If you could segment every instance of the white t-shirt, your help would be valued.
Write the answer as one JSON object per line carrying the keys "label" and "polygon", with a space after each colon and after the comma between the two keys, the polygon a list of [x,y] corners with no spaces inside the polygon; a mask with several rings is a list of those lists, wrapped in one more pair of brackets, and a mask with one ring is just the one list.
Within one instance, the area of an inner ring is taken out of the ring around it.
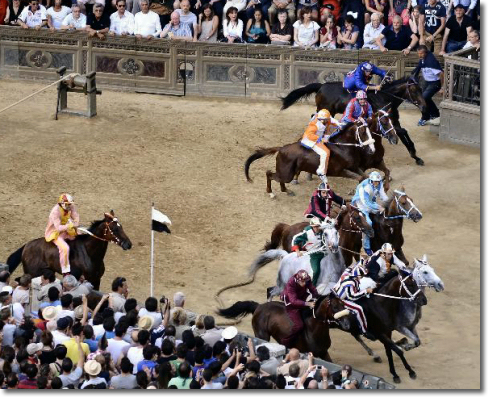
{"label": "white t-shirt", "polygon": [[154,12],[149,10],[146,15],[141,11],[135,15],[135,21],[134,34],[136,35],[138,34],[144,37],[151,35],[155,37],[159,35],[162,31],[159,16]]}
{"label": "white t-shirt", "polygon": [[[320,30],[320,26],[314,21],[310,21],[307,28],[301,21],[297,21],[293,24],[293,28],[298,29],[298,39],[301,43],[306,45],[310,44],[314,41],[314,32],[317,32],[315,35],[318,35],[318,31]],[[297,46],[296,42],[294,46]]]}
{"label": "white t-shirt", "polygon": [[63,333],[57,330],[56,330],[52,332],[54,346],[56,347],[57,345],[61,344],[66,341],[70,340],[70,337]]}
{"label": "white t-shirt", "polygon": [[107,340],[108,344],[107,351],[110,352],[114,363],[116,363],[120,356],[123,352],[124,348],[129,348],[130,344],[123,340],[119,340],[112,338]]}
{"label": "white t-shirt", "polygon": [[79,19],[75,19],[72,13],[71,13],[65,17],[62,23],[62,25],[69,26],[69,25],[73,25],[75,29],[84,29],[86,26],[86,17],[84,14],[80,13]]}
{"label": "white t-shirt", "polygon": [[42,20],[47,20],[46,12],[41,9],[39,9],[34,13],[30,11],[30,6],[28,6],[23,9],[19,17],[20,20],[26,24],[29,28],[33,28],[42,24]]}
{"label": "white t-shirt", "polygon": [[139,346],[135,347],[130,347],[127,353],[127,357],[133,365],[133,374],[137,374],[137,365],[140,361],[144,360],[143,354],[143,350],[144,349]]}
{"label": "white t-shirt", "polygon": [[222,383],[218,382],[210,382],[212,383],[206,383],[203,387],[202,385],[201,389],[223,389],[223,387]]}
{"label": "white t-shirt", "polygon": [[51,22],[53,27],[58,30],[61,28],[63,21],[67,15],[68,15],[72,12],[70,8],[65,6],[62,6],[60,11],[56,11],[55,12],[54,7],[50,7],[47,11],[47,15],[51,16]]}
{"label": "white t-shirt", "polygon": [[197,24],[197,18],[195,14],[191,12],[190,12],[186,15],[183,14],[181,9],[177,9],[175,10],[180,16],[180,22],[191,24],[195,27]]}

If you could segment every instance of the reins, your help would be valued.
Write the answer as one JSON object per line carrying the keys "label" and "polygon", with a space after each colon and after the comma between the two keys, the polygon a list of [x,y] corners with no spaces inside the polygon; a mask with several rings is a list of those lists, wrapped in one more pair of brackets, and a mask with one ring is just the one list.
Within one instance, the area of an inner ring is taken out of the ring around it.
{"label": "reins", "polygon": [[110,232],[113,238],[113,240],[109,240],[105,238],[102,238],[89,231],[87,228],[82,227],[78,227],[78,230],[80,230],[84,233],[89,235],[94,238],[105,242],[111,242],[115,244],[119,244],[120,240],[112,231],[109,226],[111,222],[118,222],[117,218],[113,218],[112,221],[108,222],[104,222],[105,226],[104,232],[103,235],[105,236],[107,235],[107,231],[111,231]]}
{"label": "reins", "polygon": [[367,146],[373,143],[374,143],[374,141],[372,137],[363,142],[360,137],[359,130],[360,128],[365,127],[368,133],[369,129],[366,123],[362,123],[359,127],[357,123],[354,123],[354,127],[356,128],[355,135],[356,140],[360,143],[352,143],[332,142],[328,142],[326,143],[341,146],[351,146],[358,147],[363,148],[361,147]]}
{"label": "reins", "polygon": [[394,296],[378,293],[373,293],[373,296],[374,295],[386,298],[411,301],[415,300],[416,296],[422,291],[419,289],[414,293],[412,294],[405,284],[405,279],[406,281],[409,277],[413,277],[411,273],[404,278],[401,277],[401,275],[397,275],[400,281],[399,295],[401,295],[402,288],[404,289],[409,296],[410,297]]}

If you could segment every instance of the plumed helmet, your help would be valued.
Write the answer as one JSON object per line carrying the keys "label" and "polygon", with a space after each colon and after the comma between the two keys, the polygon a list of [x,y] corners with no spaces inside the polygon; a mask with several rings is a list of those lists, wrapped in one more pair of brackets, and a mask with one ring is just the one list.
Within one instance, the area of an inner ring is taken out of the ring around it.
{"label": "plumed helmet", "polygon": [[64,209],[66,205],[69,204],[74,204],[74,201],[71,195],[66,193],[65,193],[61,195],[58,200],[58,204],[62,204],[61,205]]}
{"label": "plumed helmet", "polygon": [[310,277],[310,276],[307,271],[306,271],[302,269],[303,270],[301,270],[295,274],[295,280],[296,282],[303,281],[307,282],[312,279]]}
{"label": "plumed helmet", "polygon": [[384,243],[381,248],[381,251],[386,254],[393,254],[395,251],[390,243]]}
{"label": "plumed helmet", "polygon": [[369,176],[369,180],[372,182],[380,182],[382,181],[382,177],[381,174],[377,171],[372,171]]}
{"label": "plumed helmet", "polygon": [[367,95],[365,91],[361,90],[359,90],[356,94],[356,99],[367,99]]}
{"label": "plumed helmet", "polygon": [[330,189],[329,185],[326,183],[322,182],[318,187],[317,189],[320,191],[329,191]]}
{"label": "plumed helmet", "polygon": [[371,63],[367,62],[362,65],[361,70],[366,71],[372,71],[373,69],[373,67]]}
{"label": "plumed helmet", "polygon": [[365,276],[367,272],[366,268],[361,265],[362,264],[359,264],[353,268],[352,272],[352,276],[356,277],[359,276]]}
{"label": "plumed helmet", "polygon": [[309,222],[310,222],[311,227],[312,226],[321,226],[321,220],[317,217],[312,217]]}
{"label": "plumed helmet", "polygon": [[317,114],[317,119],[321,120],[328,119],[331,117],[330,112],[326,109],[321,109]]}

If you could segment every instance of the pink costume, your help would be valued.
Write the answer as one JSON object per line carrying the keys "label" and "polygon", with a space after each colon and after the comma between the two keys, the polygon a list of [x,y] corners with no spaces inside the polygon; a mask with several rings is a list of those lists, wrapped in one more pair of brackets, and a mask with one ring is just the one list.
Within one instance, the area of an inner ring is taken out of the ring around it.
{"label": "pink costume", "polygon": [[79,224],[79,214],[72,203],[70,210],[66,211],[62,209],[60,205],[56,204],[51,211],[45,233],[45,238],[47,242],[52,241],[58,248],[60,255],[60,262],[62,274],[70,272],[69,253],[69,247],[65,240],[73,240],[77,234],[75,229]]}

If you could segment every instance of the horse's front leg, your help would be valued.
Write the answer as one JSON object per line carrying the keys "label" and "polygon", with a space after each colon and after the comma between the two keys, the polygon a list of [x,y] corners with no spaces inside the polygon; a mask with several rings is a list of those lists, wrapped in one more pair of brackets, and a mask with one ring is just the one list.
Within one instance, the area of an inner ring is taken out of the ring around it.
{"label": "horse's front leg", "polygon": [[394,383],[401,383],[401,379],[400,378],[396,372],[393,360],[391,344],[389,342],[389,338],[381,334],[380,341],[383,343],[385,350],[386,355],[388,359],[390,373],[392,374]]}
{"label": "horse's front leg", "polygon": [[409,136],[408,131],[398,125],[398,127],[395,126],[396,131],[398,136],[407,149],[411,157],[415,159],[417,165],[423,166],[424,165],[424,161],[416,155],[416,151],[414,143]]}
{"label": "horse's front leg", "polygon": [[272,191],[271,183],[273,174],[270,170],[268,170],[266,171],[267,183],[267,187],[266,191],[269,195],[271,199],[275,199],[276,197],[276,196]]}
{"label": "horse's front leg", "polygon": [[380,363],[382,362],[382,360],[380,356],[375,353],[372,349],[367,346],[367,345],[362,339],[359,335],[353,335],[357,342],[365,349],[369,356],[372,356],[375,362]]}
{"label": "horse's front leg", "polygon": [[[404,326],[400,326],[397,331],[406,336],[407,338],[405,338],[395,343],[395,344],[401,348],[402,348],[406,351],[408,351],[412,349],[417,348],[421,343],[420,339],[415,328],[411,329],[408,328]],[[414,341],[412,342],[414,343],[408,343],[408,339],[406,339],[409,338]]]}
{"label": "horse's front leg", "polygon": [[295,175],[293,181],[292,179],[291,184],[298,185],[296,184],[300,184],[299,183],[298,179],[301,172],[302,171],[297,171]]}

